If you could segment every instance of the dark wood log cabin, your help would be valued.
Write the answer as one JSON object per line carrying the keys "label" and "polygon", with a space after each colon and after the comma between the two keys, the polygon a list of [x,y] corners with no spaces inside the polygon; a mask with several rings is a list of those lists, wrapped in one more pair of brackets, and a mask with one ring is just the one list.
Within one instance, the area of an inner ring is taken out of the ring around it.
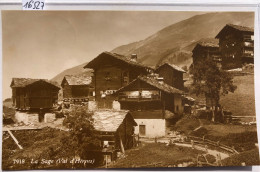
{"label": "dark wood log cabin", "polygon": [[154,74],[148,76],[140,76],[128,85],[121,88],[115,93],[118,97],[118,101],[119,101],[121,105],[121,109],[125,109],[133,111],[152,110],[160,110],[164,111],[167,110],[177,114],[182,114],[183,110],[182,97],[183,91],[182,91],[167,84],[162,81],[158,80],[158,75]]}
{"label": "dark wood log cabin", "polygon": [[134,55],[130,58],[117,54],[108,52],[103,52],[94,59],[87,64],[84,68],[89,68],[94,69],[94,76],[95,98],[99,108],[105,107],[110,109],[112,105],[112,100],[114,100],[114,96],[108,96],[120,88],[127,85],[130,82],[137,78],[141,74],[145,75],[153,71],[153,69],[149,67],[145,66],[141,64],[136,61],[138,56]]}
{"label": "dark wood log cabin", "polygon": [[222,65],[223,69],[226,69],[241,68],[243,64],[248,63],[254,63],[254,29],[248,27],[230,24],[227,24],[216,36],[219,40],[219,47],[222,59]]}
{"label": "dark wood log cabin", "polygon": [[136,134],[145,137],[160,137],[165,136],[166,132],[166,119],[168,122],[172,119],[182,114],[184,110],[183,99],[182,91],[171,86],[167,84],[162,81],[158,80],[158,74],[154,74],[149,76],[140,76],[126,86],[121,88],[115,93],[118,97],[119,103],[120,101],[121,109],[130,110],[130,111],[138,125],[136,128]]}
{"label": "dark wood log cabin", "polygon": [[173,64],[165,63],[164,63],[155,70],[155,72],[159,74],[160,77],[163,77],[163,82],[169,85],[178,89],[183,90],[184,88],[183,72],[184,73],[186,72],[181,68]]}
{"label": "dark wood log cabin", "polygon": [[199,63],[200,62],[202,62],[207,59],[213,60],[220,68],[221,66],[222,58],[221,58],[219,50],[218,40],[216,39],[209,39],[206,41],[202,41],[198,42],[192,51],[193,65],[195,65]]}
{"label": "dark wood log cabin", "polygon": [[41,109],[50,109],[54,106],[52,105],[57,102],[58,98],[58,92],[60,89],[56,84],[47,80],[41,79],[19,78],[13,78],[10,86],[12,89],[12,97],[13,105],[14,105],[16,109],[20,110]]}
{"label": "dark wood log cabin", "polygon": [[[135,140],[133,136],[134,132],[134,127],[138,125],[137,124],[133,118],[130,112],[126,110],[111,110],[106,109],[106,110],[102,109],[104,110],[96,110],[93,115],[93,123],[94,129],[98,132],[100,137],[102,141],[102,146],[106,149],[102,151],[108,155],[120,150],[132,148]],[[104,145],[104,143],[108,143],[108,145]]]}
{"label": "dark wood log cabin", "polygon": [[66,75],[63,79],[61,84],[63,95],[63,101],[71,101],[75,100],[79,101],[86,101],[92,98],[93,96],[94,88],[92,84],[92,76],[86,75],[82,75],[82,74],[80,75]]}

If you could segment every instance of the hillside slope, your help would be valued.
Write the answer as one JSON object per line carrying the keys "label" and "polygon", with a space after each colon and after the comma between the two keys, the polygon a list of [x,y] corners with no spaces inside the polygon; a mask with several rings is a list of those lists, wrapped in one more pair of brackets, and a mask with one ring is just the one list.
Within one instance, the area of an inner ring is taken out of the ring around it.
{"label": "hillside slope", "polygon": [[[225,25],[229,23],[246,26],[253,27],[254,23],[254,13],[238,12],[228,12],[226,13],[209,13],[195,16],[177,23],[169,26],[163,29],[151,36],[144,40],[137,42],[132,43],[115,48],[115,49],[111,51],[128,56],[134,53],[138,55],[139,61],[144,63],[148,65],[155,65],[164,61],[169,61],[177,64],[182,66],[185,65],[189,65],[191,62],[191,51],[195,45],[194,43],[203,38],[214,38],[217,34]],[[187,51],[187,45],[189,48]],[[192,44],[194,46],[189,46]]]}
{"label": "hillside slope", "polygon": [[[192,62],[192,50],[198,41],[202,39],[210,38],[214,38],[219,31],[228,23],[253,27],[254,23],[254,14],[247,12],[228,12],[224,13],[209,13],[195,16],[177,23],[171,25],[161,30],[147,38],[143,40],[118,47],[111,51],[113,52],[129,56],[134,53],[138,55],[138,60],[146,65],[153,66],[157,65],[166,61],[172,63],[176,64],[180,66],[189,66]],[[62,78],[66,75],[71,74],[78,74],[83,72],[83,66],[87,64],[85,62],[84,64],[68,69],[57,75],[52,80],[60,82]]]}
{"label": "hillside slope", "polygon": [[84,73],[91,75],[92,71],[93,70],[87,69],[82,68],[87,64],[87,63],[87,62],[80,65],[67,69],[57,75],[53,78],[50,80],[58,82],[60,84],[62,80],[65,75],[76,75]]}
{"label": "hillside slope", "polygon": [[234,93],[230,93],[227,95],[221,97],[220,102],[224,107],[225,109],[230,110],[233,114],[235,116],[255,116],[255,101],[254,82],[254,75],[247,75],[243,76],[235,76],[233,80],[235,85],[237,86],[237,88]]}

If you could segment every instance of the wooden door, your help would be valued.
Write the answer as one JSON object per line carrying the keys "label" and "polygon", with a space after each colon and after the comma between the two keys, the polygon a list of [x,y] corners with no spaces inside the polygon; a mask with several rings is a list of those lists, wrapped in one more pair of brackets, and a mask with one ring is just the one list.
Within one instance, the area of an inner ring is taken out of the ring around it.
{"label": "wooden door", "polygon": [[139,135],[141,136],[145,136],[146,134],[146,126],[144,125],[139,125]]}

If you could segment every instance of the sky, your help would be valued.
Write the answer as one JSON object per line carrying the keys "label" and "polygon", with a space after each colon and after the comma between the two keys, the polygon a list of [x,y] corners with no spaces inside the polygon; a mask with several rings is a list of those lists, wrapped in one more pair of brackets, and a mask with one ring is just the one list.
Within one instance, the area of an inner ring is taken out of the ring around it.
{"label": "sky", "polygon": [[202,14],[202,12],[175,12],[171,11],[165,12],[148,11],[144,12],[138,11],[36,11],[2,11],[2,40],[3,50],[2,54],[3,62],[3,99],[11,97],[11,91],[10,84],[13,77],[50,79],[64,70],[89,61],[104,51],[110,51],[119,46],[144,39],[167,26],[188,18],[198,14]]}

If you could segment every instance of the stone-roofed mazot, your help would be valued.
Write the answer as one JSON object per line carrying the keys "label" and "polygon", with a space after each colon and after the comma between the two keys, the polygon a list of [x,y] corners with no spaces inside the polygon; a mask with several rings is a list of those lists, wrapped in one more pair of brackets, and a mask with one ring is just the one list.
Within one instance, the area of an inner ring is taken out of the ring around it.
{"label": "stone-roofed mazot", "polygon": [[88,74],[81,74],[77,75],[68,75],[64,76],[63,80],[62,80],[61,84],[63,95],[63,100],[67,101],[70,99],[77,99],[78,102],[85,101],[93,96],[94,86],[93,88],[92,78],[93,77]]}
{"label": "stone-roofed mazot", "polygon": [[21,78],[13,78],[10,86],[12,89],[12,95],[13,105],[14,105],[16,109],[20,110],[41,109],[50,109],[52,108],[54,103],[57,102],[58,98],[58,92],[60,88],[60,87],[56,85],[56,83],[49,81],[45,79],[41,79]]}
{"label": "stone-roofed mazot", "polygon": [[[94,113],[92,117],[94,121],[93,124],[95,130],[100,131],[112,132],[116,132],[121,124],[122,124],[128,114],[131,117],[128,110],[117,110],[107,109],[105,110],[98,110],[94,111]],[[132,118],[133,121],[132,121],[135,125],[136,127],[136,124]]]}
{"label": "stone-roofed mazot", "polygon": [[12,78],[12,81],[10,87],[14,88],[15,87],[25,87],[38,81],[43,81],[52,85],[59,88],[58,84],[56,82],[50,81],[46,79],[40,79],[24,78]]}

